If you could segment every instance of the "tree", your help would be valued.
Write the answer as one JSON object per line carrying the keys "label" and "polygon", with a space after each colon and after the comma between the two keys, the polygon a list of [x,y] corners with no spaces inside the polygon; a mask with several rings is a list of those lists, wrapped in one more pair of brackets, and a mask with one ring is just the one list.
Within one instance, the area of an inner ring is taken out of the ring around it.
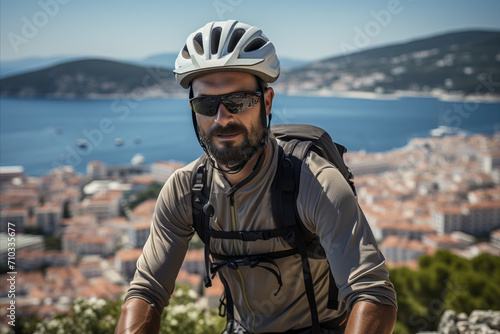
{"label": "tree", "polygon": [[483,309],[500,310],[500,288],[497,283],[500,279],[500,257],[484,254],[478,256],[470,260],[465,259],[444,250],[438,250],[434,256],[425,256],[420,259],[418,271],[403,267],[390,269],[390,277],[395,286],[398,296],[398,321],[394,333],[415,333],[420,331],[435,330],[442,314],[447,309],[452,309],[458,313],[462,312],[469,313],[476,309]]}

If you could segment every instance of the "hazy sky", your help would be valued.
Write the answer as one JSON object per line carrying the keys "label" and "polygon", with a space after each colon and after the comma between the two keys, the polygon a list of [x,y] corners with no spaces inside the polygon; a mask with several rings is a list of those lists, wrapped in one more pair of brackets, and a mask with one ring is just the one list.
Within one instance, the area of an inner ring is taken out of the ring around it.
{"label": "hazy sky", "polygon": [[32,57],[48,57],[64,55],[105,57],[120,59],[140,59],[154,54],[179,51],[189,34],[209,21],[235,19],[260,27],[276,46],[279,56],[308,60],[320,59],[341,54],[347,49],[361,49],[453,31],[469,29],[491,29],[500,31],[500,0],[399,0],[382,1],[374,0],[350,1],[320,0],[316,1],[230,0],[187,0],[183,1],[145,0],[0,0],[1,8],[0,26],[1,38],[0,59],[4,61]]}

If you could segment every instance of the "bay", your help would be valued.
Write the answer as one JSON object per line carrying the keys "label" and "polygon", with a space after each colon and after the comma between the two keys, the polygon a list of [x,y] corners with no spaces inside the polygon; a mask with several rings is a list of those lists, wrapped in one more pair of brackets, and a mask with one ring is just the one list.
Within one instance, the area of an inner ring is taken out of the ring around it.
{"label": "bay", "polygon": [[[26,174],[39,176],[58,166],[70,164],[79,172],[85,172],[87,163],[93,160],[99,160],[111,165],[129,163],[133,156],[139,153],[144,156],[147,164],[168,159],[189,163],[202,153],[193,130],[187,99],[105,100],[65,100],[0,98],[0,166],[22,165]],[[305,97],[276,95],[273,105],[273,124],[286,123],[306,123],[320,126],[329,132],[334,140],[344,145],[351,151],[381,152],[404,146],[411,138],[428,136],[430,130],[442,125],[462,128],[471,134],[478,133],[492,134],[500,129],[500,103],[446,102],[431,98],[402,98],[394,100],[378,100],[332,97]],[[87,148],[83,149],[76,144],[79,139],[87,139]],[[115,146],[117,137],[123,141],[123,145]]]}

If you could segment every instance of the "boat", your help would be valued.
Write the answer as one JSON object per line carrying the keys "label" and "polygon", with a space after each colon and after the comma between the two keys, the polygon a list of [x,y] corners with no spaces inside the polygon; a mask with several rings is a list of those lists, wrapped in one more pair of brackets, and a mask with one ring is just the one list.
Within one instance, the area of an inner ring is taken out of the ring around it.
{"label": "boat", "polygon": [[145,160],[145,157],[141,154],[137,153],[139,154],[135,154],[131,160],[131,164],[133,165],[137,165],[144,164]]}
{"label": "boat", "polygon": [[88,142],[86,139],[77,139],[77,143],[76,143],[78,147],[83,148],[87,148],[89,143]]}
{"label": "boat", "polygon": [[466,135],[466,132],[460,128],[452,127],[442,125],[437,128],[429,131],[430,136],[434,137],[455,136],[462,136]]}

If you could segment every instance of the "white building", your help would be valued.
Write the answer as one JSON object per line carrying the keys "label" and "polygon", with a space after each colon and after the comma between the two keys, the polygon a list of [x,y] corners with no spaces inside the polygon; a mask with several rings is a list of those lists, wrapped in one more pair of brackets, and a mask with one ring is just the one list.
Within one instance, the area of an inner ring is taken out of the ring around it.
{"label": "white building", "polygon": [[205,275],[204,248],[198,249],[192,249],[187,251],[185,258],[182,264],[181,269],[186,270],[189,274],[194,274]]}
{"label": "white building", "polygon": [[88,255],[90,256],[84,256],[81,260],[78,265],[78,268],[82,274],[85,278],[99,277],[103,275],[103,271],[101,266],[101,262],[103,260],[98,256],[92,255]]}
{"label": "white building", "polygon": [[403,262],[413,261],[418,259],[429,251],[429,247],[420,241],[416,240],[410,240],[404,237],[394,236],[389,236],[380,244],[380,248],[388,262],[396,263]]}
{"label": "white building", "polygon": [[397,223],[399,222],[393,223],[389,222],[387,223],[380,223],[373,227],[373,232],[377,240],[382,240],[391,235],[394,235],[414,240],[422,240],[423,236],[430,234],[436,234],[436,229],[430,226],[426,225],[420,225],[408,223]]}
{"label": "white building", "polygon": [[132,222],[129,228],[129,241],[131,245],[135,248],[141,248],[145,245],[146,241],[150,234],[150,225],[151,225],[149,221],[145,222]]}
{"label": "white building", "polygon": [[9,227],[13,229],[18,232],[23,231],[28,221],[28,210],[25,208],[8,208],[0,211],[0,232],[7,232],[8,228]]}
{"label": "white building", "polygon": [[443,234],[450,233],[454,231],[461,231],[472,235],[479,236],[487,235],[492,231],[500,227],[500,201],[497,200],[468,205],[460,207],[441,209],[435,209],[432,214],[434,225],[439,234]]}
{"label": "white building", "polygon": [[43,266],[66,266],[73,265],[76,261],[76,257],[74,253],[68,251],[50,250],[45,251],[37,250],[29,250],[25,249],[17,253],[17,259],[16,264],[18,268],[25,270],[32,270],[39,269]]}
{"label": "white building", "polygon": [[476,235],[488,235],[492,231],[496,229],[500,228],[500,201],[491,201],[470,205],[469,204],[468,211],[468,221],[464,226],[463,231],[469,234]]}
{"label": "white building", "polygon": [[99,219],[105,219],[114,217],[118,217],[120,214],[120,202],[122,198],[122,191],[116,190],[104,190],[102,191],[97,191],[92,198],[83,200],[80,206],[80,214],[90,214],[94,215]]}
{"label": "white building", "polygon": [[142,253],[142,249],[126,249],[118,251],[115,255],[115,268],[124,278],[128,279],[132,278],[135,272],[136,268],[136,263],[138,259]]}
{"label": "white building", "polygon": [[164,183],[162,182],[164,182],[172,175],[174,171],[184,166],[184,164],[178,162],[170,161],[159,161],[161,162],[156,162],[152,164],[151,169],[151,174],[154,179],[158,182]]}
{"label": "white building", "polygon": [[491,245],[499,249],[500,249],[500,229],[498,229],[494,231],[490,234],[490,241]]}
{"label": "white building", "polygon": [[[15,241],[16,245],[16,254],[22,250],[44,250],[44,240],[43,236],[35,235],[31,235],[16,233]],[[8,234],[4,233],[0,233],[0,263],[7,265],[9,254],[10,243]]]}
{"label": "white building", "polygon": [[454,231],[462,231],[464,227],[465,216],[464,212],[466,211],[462,208],[440,208],[433,210],[431,214],[434,226],[434,227],[439,234],[443,234],[450,233]]}
{"label": "white building", "polygon": [[53,233],[60,228],[61,224],[62,212],[62,207],[59,205],[52,204],[48,204],[43,206],[39,206],[35,208],[36,226],[45,234],[49,235]]}
{"label": "white building", "polygon": [[107,169],[106,164],[100,161],[92,161],[87,164],[87,175],[91,177],[93,179],[105,179],[107,175]]}

